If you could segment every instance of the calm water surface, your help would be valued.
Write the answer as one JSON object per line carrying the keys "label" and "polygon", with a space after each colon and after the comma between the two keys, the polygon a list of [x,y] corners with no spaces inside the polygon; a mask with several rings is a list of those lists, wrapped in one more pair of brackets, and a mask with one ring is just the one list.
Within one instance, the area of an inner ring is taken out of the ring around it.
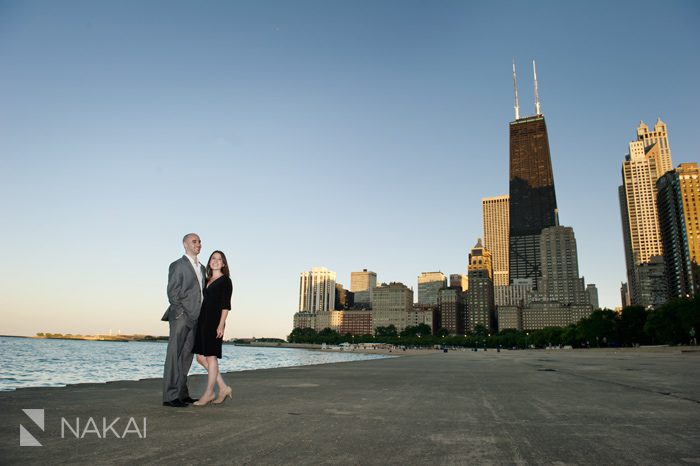
{"label": "calm water surface", "polygon": [[[117,342],[0,337],[0,353],[3,357],[0,361],[0,392],[25,387],[64,386],[68,384],[122,380],[133,380],[162,377],[167,342]],[[265,348],[224,345],[220,367],[222,372],[226,372],[329,363],[384,358],[388,356],[348,353],[326,352],[284,348]],[[189,373],[207,373],[195,361]]]}

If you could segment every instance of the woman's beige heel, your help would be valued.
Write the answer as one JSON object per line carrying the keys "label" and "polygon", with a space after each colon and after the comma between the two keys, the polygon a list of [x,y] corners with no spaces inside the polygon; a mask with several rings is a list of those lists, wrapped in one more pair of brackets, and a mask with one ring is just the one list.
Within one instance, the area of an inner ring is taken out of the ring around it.
{"label": "woman's beige heel", "polygon": [[233,399],[232,398],[232,389],[229,385],[224,392],[219,394],[219,396],[211,403],[216,404],[221,404],[225,401],[226,397]]}

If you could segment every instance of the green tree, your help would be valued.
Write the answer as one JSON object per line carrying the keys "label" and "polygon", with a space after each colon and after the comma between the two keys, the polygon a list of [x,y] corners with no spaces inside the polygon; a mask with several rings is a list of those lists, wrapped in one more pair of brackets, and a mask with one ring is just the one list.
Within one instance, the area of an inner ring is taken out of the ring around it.
{"label": "green tree", "polygon": [[436,333],[436,336],[441,337],[446,337],[450,334],[448,330],[444,328],[440,328]]}
{"label": "green tree", "polygon": [[287,341],[294,343],[314,343],[317,337],[317,332],[312,328],[295,328],[289,336],[288,335]]}
{"label": "green tree", "polygon": [[582,319],[577,325],[577,330],[579,339],[590,343],[591,345],[602,346],[616,339],[616,317],[614,311],[607,309],[602,310],[597,310],[592,313],[590,317]]}
{"label": "green tree", "polygon": [[690,329],[694,327],[697,330],[700,323],[700,296],[693,299],[683,299],[681,298],[672,300],[649,313],[644,328],[654,344],[677,344],[688,343]]}
{"label": "green tree", "polygon": [[391,325],[384,327],[380,326],[375,329],[375,335],[378,337],[396,337],[398,334],[396,327],[392,324]]}
{"label": "green tree", "polygon": [[564,329],[560,327],[548,327],[531,332],[531,342],[537,347],[545,347],[553,345],[556,346],[562,343],[562,336],[564,332]]}
{"label": "green tree", "polygon": [[318,332],[316,343],[337,344],[340,342],[340,336],[338,332],[330,328],[325,328]]}
{"label": "green tree", "polygon": [[576,347],[580,345],[580,340],[578,337],[577,327],[576,324],[571,324],[566,327],[562,330],[561,340],[562,344],[571,346]]}
{"label": "green tree", "polygon": [[621,344],[629,346],[636,344],[641,344],[646,343],[650,340],[644,330],[647,319],[647,311],[641,306],[631,306],[623,309],[617,324],[618,329],[617,333]]}
{"label": "green tree", "polygon": [[416,326],[408,326],[400,333],[401,337],[423,337],[432,335],[431,327],[423,323]]}

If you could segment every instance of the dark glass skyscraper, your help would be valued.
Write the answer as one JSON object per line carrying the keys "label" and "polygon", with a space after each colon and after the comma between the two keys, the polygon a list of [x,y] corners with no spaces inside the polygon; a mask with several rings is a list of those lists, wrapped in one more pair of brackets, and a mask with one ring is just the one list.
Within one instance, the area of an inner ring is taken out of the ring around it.
{"label": "dark glass skyscraper", "polygon": [[557,207],[546,124],[543,115],[539,114],[531,117],[520,118],[510,123],[510,207],[509,269],[511,283],[521,279],[529,279],[534,290],[538,288],[538,279],[541,275],[540,266],[540,232],[545,228],[558,225]]}
{"label": "dark glass skyscraper", "polygon": [[675,169],[667,172],[656,181],[658,215],[669,298],[690,297],[700,294],[700,266],[698,262],[700,249],[700,237],[697,233],[700,229],[698,217],[700,210],[700,170],[696,163],[682,163]]}

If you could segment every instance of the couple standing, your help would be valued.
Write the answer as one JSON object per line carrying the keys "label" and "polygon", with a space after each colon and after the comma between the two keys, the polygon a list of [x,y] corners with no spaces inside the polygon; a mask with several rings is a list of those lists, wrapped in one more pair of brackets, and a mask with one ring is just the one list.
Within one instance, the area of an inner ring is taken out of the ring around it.
{"label": "couple standing", "polygon": [[[190,402],[197,406],[203,406],[212,403],[219,404],[232,397],[232,390],[225,383],[219,372],[218,360],[221,356],[226,317],[231,308],[232,285],[227,261],[223,251],[213,251],[205,268],[199,261],[198,256],[201,249],[201,240],[197,234],[189,233],[183,239],[185,255],[170,265],[168,278],[167,293],[170,304],[161,320],[168,321],[170,329],[163,378],[163,406],[176,407],[186,407]],[[197,354],[197,362],[205,368],[208,374],[207,387],[198,400],[190,397],[187,385],[187,376],[193,360],[193,353]],[[215,385],[218,385],[218,396],[214,392]]]}

